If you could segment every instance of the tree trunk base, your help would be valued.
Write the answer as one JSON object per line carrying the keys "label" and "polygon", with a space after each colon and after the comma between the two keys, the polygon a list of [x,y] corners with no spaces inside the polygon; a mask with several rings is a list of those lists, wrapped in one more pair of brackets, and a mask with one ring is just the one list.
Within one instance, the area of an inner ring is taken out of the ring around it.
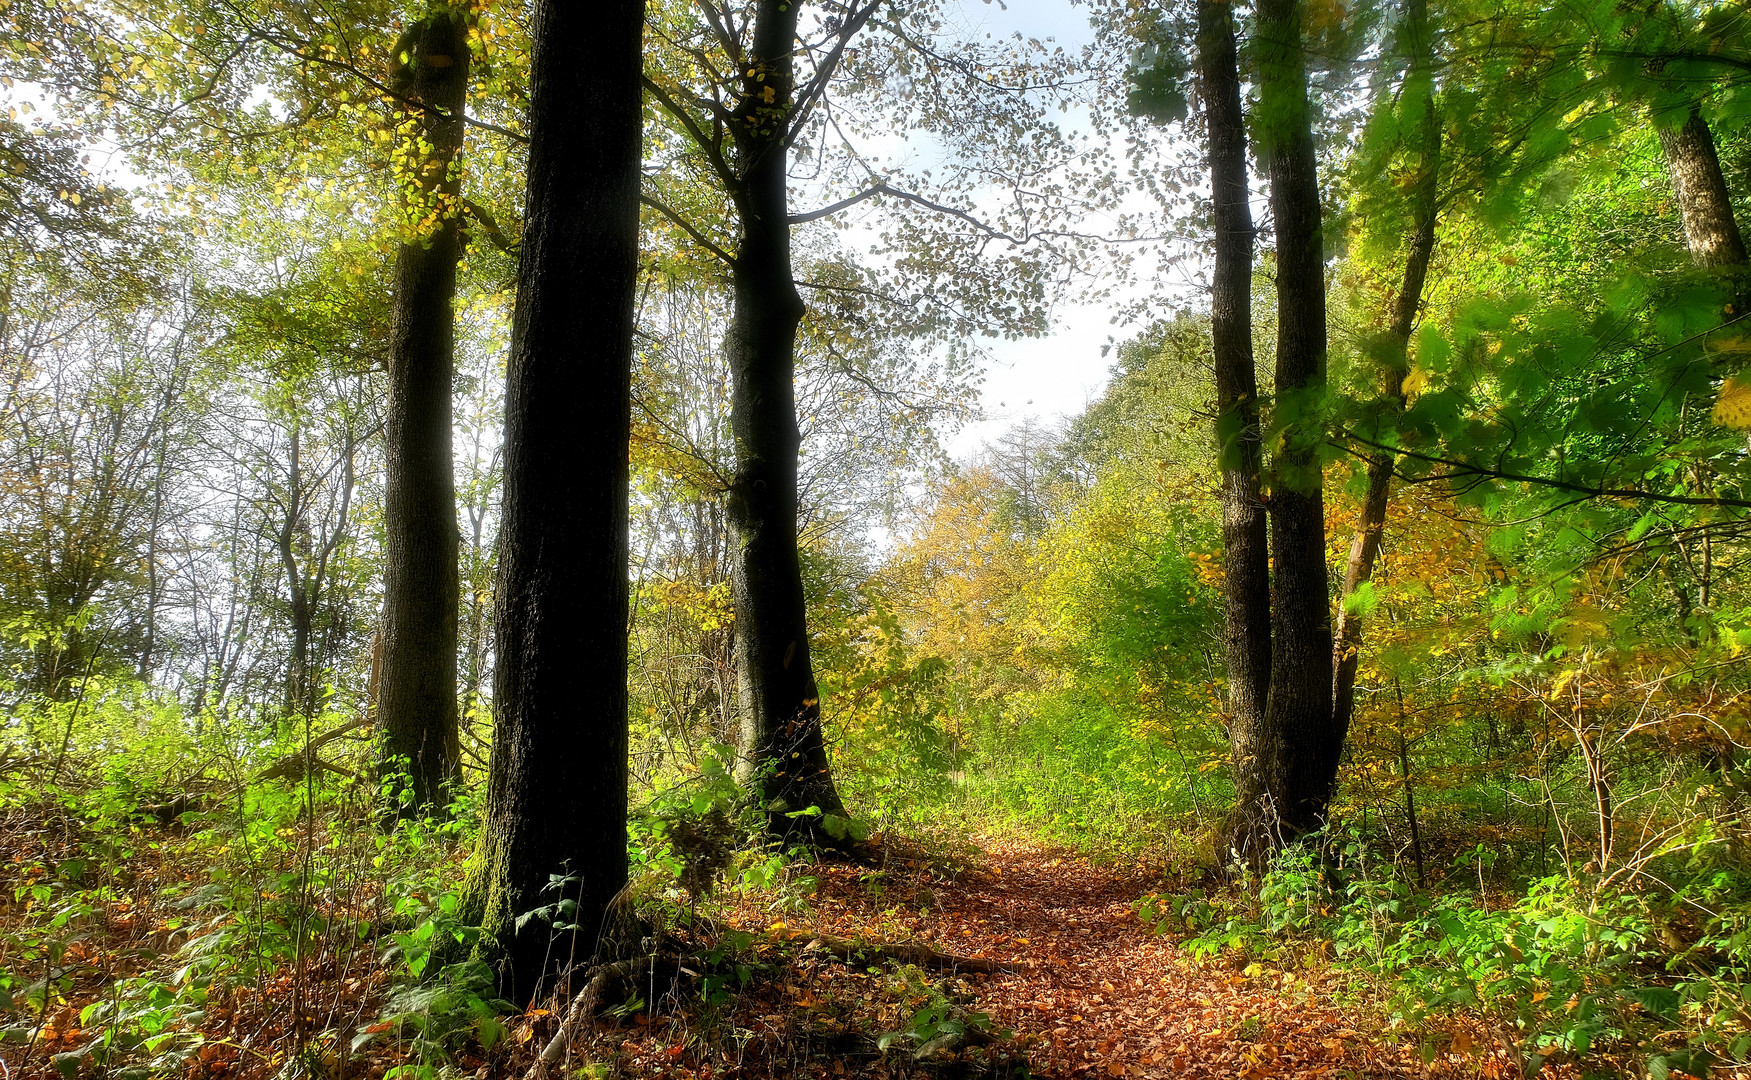
{"label": "tree trunk base", "polygon": [[[563,980],[556,997],[563,998],[580,979],[583,985],[572,997],[559,1027],[523,1080],[548,1080],[562,1074],[568,1052],[598,1014],[612,1004],[616,987],[625,989],[622,1002],[643,991],[654,1001],[674,992],[684,979],[696,979],[712,967],[682,943],[669,939],[649,955],[590,966],[580,973]],[[947,953],[919,943],[858,943],[824,934],[797,934],[790,942],[806,941],[799,951],[858,965],[898,964],[951,973],[996,973],[1014,969],[995,960]],[[950,1053],[974,1041],[986,1041],[984,1034],[970,1030],[963,1035],[940,1038],[920,1046],[913,1056],[918,1060]]]}

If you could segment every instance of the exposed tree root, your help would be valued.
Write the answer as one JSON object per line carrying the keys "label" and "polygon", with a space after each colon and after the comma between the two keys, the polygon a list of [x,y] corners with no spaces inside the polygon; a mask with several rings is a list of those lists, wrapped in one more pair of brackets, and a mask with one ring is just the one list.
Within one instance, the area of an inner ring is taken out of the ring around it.
{"label": "exposed tree root", "polygon": [[615,980],[631,980],[648,976],[662,956],[652,955],[613,963],[598,965],[587,972],[588,979],[583,988],[574,997],[557,1031],[526,1074],[525,1080],[546,1080],[552,1069],[563,1061],[571,1044],[582,1029],[589,1023],[602,1000],[603,991]]}
{"label": "exposed tree root", "polygon": [[[705,969],[708,965],[679,953],[661,951],[644,956],[591,966],[582,972],[583,986],[573,996],[560,1025],[525,1076],[525,1080],[548,1080],[563,1063],[571,1046],[606,1002],[605,993],[616,981],[632,984],[651,977],[659,968],[673,968],[675,976],[699,976],[689,963]],[[802,943],[802,950],[835,958],[847,964],[876,965],[891,962],[936,971],[990,973],[1009,969],[995,960],[945,953],[918,943],[858,943],[824,934],[812,935],[799,934],[789,940]],[[971,1030],[938,1037],[914,1050],[916,1060],[952,1053],[968,1045],[990,1041],[984,1033]]]}

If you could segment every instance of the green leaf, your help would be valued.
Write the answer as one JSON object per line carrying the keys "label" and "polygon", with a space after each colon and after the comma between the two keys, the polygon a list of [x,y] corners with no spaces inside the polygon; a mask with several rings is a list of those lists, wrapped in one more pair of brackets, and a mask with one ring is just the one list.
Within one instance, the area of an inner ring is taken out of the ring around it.
{"label": "green leaf", "polygon": [[1682,1000],[1681,996],[1677,991],[1663,987],[1645,987],[1623,990],[1624,996],[1635,1002],[1654,1015],[1664,1017],[1675,1017]]}
{"label": "green leaf", "polygon": [[1361,581],[1344,600],[1344,609],[1346,613],[1365,617],[1371,615],[1379,605],[1379,598],[1372,581]]}

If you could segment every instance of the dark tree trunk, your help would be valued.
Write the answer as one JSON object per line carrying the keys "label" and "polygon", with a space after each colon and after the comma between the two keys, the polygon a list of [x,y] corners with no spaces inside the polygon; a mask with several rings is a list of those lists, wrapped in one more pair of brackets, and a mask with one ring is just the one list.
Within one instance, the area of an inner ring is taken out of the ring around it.
{"label": "dark tree trunk", "polygon": [[1260,826],[1240,849],[1293,839],[1321,826],[1332,791],[1343,740],[1333,728],[1330,599],[1328,594],[1320,446],[1325,435],[1317,403],[1325,382],[1326,327],[1321,213],[1299,0],[1261,0],[1258,6],[1259,152],[1268,177],[1276,241],[1278,309],[1275,422],[1281,447],[1273,456],[1269,497],[1274,610],[1270,680],[1264,725],[1285,747],[1282,761],[1261,760],[1269,803],[1258,808]]}
{"label": "dark tree trunk", "polygon": [[1226,658],[1229,681],[1229,736],[1236,777],[1239,819],[1269,796],[1257,783],[1267,773],[1252,763],[1280,758],[1281,748],[1263,724],[1270,673],[1270,601],[1266,510],[1261,494],[1261,443],[1251,317],[1254,228],[1251,216],[1245,133],[1231,5],[1223,0],[1199,0],[1196,70],[1205,109],[1215,248],[1212,297],[1212,343],[1217,399],[1216,435],[1222,480],[1220,493],[1223,535]]}
{"label": "dark tree trunk", "polygon": [[441,7],[409,27],[395,47],[390,81],[405,98],[425,107],[407,109],[402,122],[413,131],[396,149],[408,235],[399,249],[394,280],[385,435],[386,467],[385,496],[386,568],[378,713],[385,766],[406,771],[414,800],[403,812],[447,804],[446,787],[460,778],[457,668],[460,540],[456,517],[452,451],[453,305],[461,246],[460,178],[456,163],[462,149],[469,62],[466,21],[462,12]]}
{"label": "dark tree trunk", "polygon": [[1659,128],[1660,139],[1677,198],[1692,260],[1699,267],[1733,276],[1729,285],[1736,304],[1747,302],[1747,249],[1733,211],[1728,190],[1719,162],[1713,134],[1696,106],[1691,107],[1680,125]]}
{"label": "dark tree trunk", "polygon": [[307,706],[311,680],[309,676],[309,650],[313,617],[306,576],[299,562],[295,541],[303,512],[299,430],[294,425],[289,438],[289,477],[287,502],[284,508],[284,521],[277,537],[279,554],[287,579],[290,603],[291,639],[285,688],[285,712],[289,715],[303,711]]}
{"label": "dark tree trunk", "polygon": [[[592,955],[607,911],[626,883],[627,739],[628,457],[633,310],[638,245],[643,7],[641,0],[606,0],[588,5],[562,0],[538,0],[534,10],[527,209],[506,393],[505,470],[496,607],[495,733],[481,846],[468,890],[469,907],[482,912],[481,952],[497,969],[500,992],[518,1004],[529,1002],[554,970]],[[562,915],[521,917],[565,900],[577,905]],[[574,924],[576,931],[557,932],[555,922]]]}
{"label": "dark tree trunk", "polygon": [[743,231],[733,271],[734,310],[725,345],[733,379],[732,430],[736,445],[736,470],[728,496],[737,661],[742,715],[742,772],[769,808],[772,828],[784,834],[817,823],[819,818],[787,816],[810,807],[841,818],[845,812],[830,773],[821,729],[819,692],[813,675],[797,540],[799,431],[793,390],[795,344],[804,309],[793,275],[787,185],[789,116],[795,89],[793,54],[798,16],[796,0],[761,0],[756,15],[753,45],[733,129],[741,184],[735,196]]}
{"label": "dark tree trunk", "polygon": [[[1402,412],[1406,403],[1403,382],[1406,372],[1409,339],[1415,324],[1435,240],[1442,147],[1441,120],[1431,83],[1432,57],[1425,0],[1410,0],[1406,12],[1406,42],[1412,66],[1411,85],[1421,87],[1421,138],[1419,171],[1412,197],[1411,231],[1405,243],[1404,271],[1380,354],[1380,409],[1383,423]],[[1363,631],[1363,613],[1346,609],[1346,602],[1373,574],[1384,532],[1390,487],[1394,471],[1394,454],[1382,451],[1369,458],[1365,497],[1346,565],[1334,637],[1333,689],[1334,727],[1340,742],[1346,737],[1354,712],[1354,691]],[[1406,772],[1407,800],[1411,799]]]}

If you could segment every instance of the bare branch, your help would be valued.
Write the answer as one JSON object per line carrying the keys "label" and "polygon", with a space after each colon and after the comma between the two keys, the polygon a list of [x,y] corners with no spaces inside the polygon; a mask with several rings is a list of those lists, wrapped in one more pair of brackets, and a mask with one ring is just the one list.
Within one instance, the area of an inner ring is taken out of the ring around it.
{"label": "bare branch", "polygon": [[829,217],[877,195],[889,191],[885,181],[877,181],[873,186],[857,194],[838,201],[825,207],[813,211],[790,215],[787,220],[790,225],[801,224]]}

